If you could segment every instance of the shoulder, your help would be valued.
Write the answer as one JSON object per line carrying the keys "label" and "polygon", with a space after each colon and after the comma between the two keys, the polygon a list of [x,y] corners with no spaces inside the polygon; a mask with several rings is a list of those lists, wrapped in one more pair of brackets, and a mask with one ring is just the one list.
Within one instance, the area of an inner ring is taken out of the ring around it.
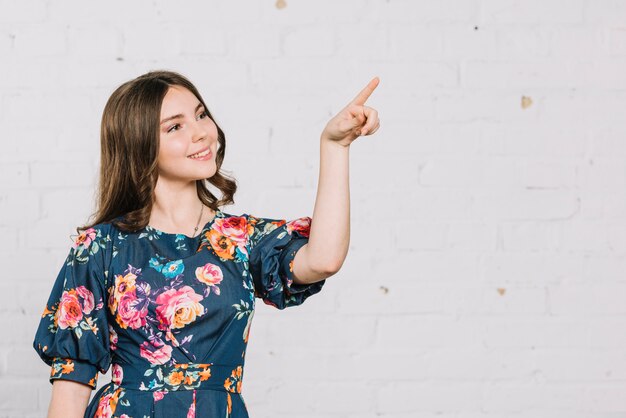
{"label": "shoulder", "polygon": [[71,236],[72,240],[69,257],[81,264],[88,262],[90,260],[95,260],[99,264],[103,264],[105,260],[110,253],[113,246],[114,233],[115,227],[109,222],[103,222],[94,225],[91,227],[80,231],[80,233]]}

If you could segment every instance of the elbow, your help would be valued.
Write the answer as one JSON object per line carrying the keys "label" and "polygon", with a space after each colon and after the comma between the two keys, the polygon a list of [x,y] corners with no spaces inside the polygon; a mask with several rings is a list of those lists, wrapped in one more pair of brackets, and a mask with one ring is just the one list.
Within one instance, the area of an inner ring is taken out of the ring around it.
{"label": "elbow", "polygon": [[324,275],[327,277],[331,276],[337,273],[341,268],[343,264],[343,260],[339,260],[337,261],[333,261],[322,265],[317,269],[319,273]]}

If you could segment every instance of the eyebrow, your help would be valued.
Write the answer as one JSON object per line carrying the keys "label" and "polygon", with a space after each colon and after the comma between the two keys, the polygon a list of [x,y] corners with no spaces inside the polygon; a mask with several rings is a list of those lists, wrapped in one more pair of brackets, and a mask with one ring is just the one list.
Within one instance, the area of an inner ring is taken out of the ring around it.
{"label": "eyebrow", "polygon": [[[164,123],[173,119],[185,117],[184,116],[183,114],[178,114],[166,118],[161,121],[160,124],[161,125]],[[202,103],[198,103],[194,111],[194,113],[198,111],[203,105]]]}

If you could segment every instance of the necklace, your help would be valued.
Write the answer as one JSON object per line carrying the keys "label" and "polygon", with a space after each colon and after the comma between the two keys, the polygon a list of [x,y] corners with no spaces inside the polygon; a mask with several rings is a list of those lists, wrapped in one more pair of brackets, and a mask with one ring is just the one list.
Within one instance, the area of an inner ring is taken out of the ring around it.
{"label": "necklace", "polygon": [[199,227],[199,225],[202,215],[204,207],[204,204],[202,204],[202,208],[196,225],[194,229],[194,232],[192,236],[194,236],[194,238]]}

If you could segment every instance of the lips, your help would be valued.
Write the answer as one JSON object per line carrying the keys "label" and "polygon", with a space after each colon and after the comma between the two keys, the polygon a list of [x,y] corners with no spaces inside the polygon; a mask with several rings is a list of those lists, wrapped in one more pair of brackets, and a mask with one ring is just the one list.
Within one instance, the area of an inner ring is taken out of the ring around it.
{"label": "lips", "polygon": [[210,147],[206,147],[202,149],[187,156],[187,157],[191,157],[192,156],[203,152],[207,150],[209,150]]}

